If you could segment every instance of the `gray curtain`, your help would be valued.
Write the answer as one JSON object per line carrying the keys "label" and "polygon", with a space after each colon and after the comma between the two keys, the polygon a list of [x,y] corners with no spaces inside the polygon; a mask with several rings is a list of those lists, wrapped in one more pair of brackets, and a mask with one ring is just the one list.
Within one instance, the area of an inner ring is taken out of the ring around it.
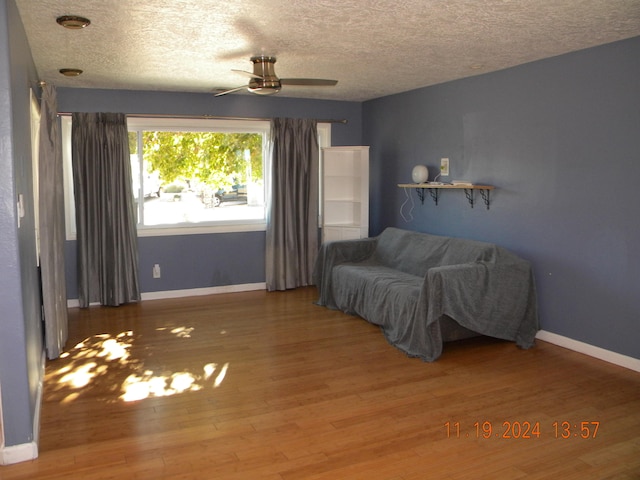
{"label": "gray curtain", "polygon": [[65,236],[63,173],[60,132],[57,116],[57,99],[55,87],[46,84],[43,88],[40,109],[38,175],[39,217],[38,222],[39,236],[40,265],[42,288],[42,306],[45,325],[45,342],[48,359],[60,357],[68,337],[68,326],[64,252]]}
{"label": "gray curtain", "polygon": [[131,167],[126,118],[124,114],[114,113],[74,113],[72,119],[72,154],[77,236],[78,291],[80,307],[86,307],[93,303],[115,306],[140,300],[138,276],[138,255],[135,206],[131,178]]}
{"label": "gray curtain", "polygon": [[318,252],[318,175],[319,155],[317,135],[317,124],[316,120],[300,119],[287,119],[275,118],[271,123],[272,146],[271,201],[268,210],[266,238],[266,282],[268,291],[289,289],[313,284],[312,276],[314,263]]}

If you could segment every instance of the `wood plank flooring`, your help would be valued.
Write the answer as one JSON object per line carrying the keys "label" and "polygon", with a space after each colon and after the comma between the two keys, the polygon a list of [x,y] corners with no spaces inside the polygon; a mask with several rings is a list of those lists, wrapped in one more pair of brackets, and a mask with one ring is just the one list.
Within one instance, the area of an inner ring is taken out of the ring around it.
{"label": "wood plank flooring", "polygon": [[46,365],[39,459],[0,468],[1,479],[264,479],[268,480],[331,479],[402,480],[435,479],[640,479],[640,374],[539,341],[534,349],[521,350],[512,343],[482,337],[445,345],[443,356],[433,364],[409,357],[388,344],[378,328],[362,320],[314,305],[315,287],[275,293],[251,292],[154,301],[117,308],[71,309],[68,355]]}

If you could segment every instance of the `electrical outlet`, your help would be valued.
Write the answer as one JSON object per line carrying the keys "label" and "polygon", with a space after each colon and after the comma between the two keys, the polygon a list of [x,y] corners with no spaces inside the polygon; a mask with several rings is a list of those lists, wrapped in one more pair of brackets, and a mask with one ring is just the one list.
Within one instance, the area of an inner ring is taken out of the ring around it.
{"label": "electrical outlet", "polygon": [[443,176],[448,176],[449,174],[449,169],[450,165],[449,158],[441,158],[440,174]]}
{"label": "electrical outlet", "polygon": [[161,278],[161,272],[160,265],[158,264],[154,264],[153,269],[153,278]]}

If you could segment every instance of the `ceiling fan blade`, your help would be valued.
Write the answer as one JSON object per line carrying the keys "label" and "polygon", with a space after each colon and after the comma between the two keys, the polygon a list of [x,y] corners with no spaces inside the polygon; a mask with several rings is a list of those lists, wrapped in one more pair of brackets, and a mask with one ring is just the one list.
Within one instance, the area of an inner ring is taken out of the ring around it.
{"label": "ceiling fan blade", "polygon": [[[277,57],[265,55],[257,55],[250,58],[253,65],[253,72],[234,69],[232,71],[252,78],[246,88],[251,93],[262,95],[271,95],[279,92],[283,85],[300,86],[335,86],[338,82],[337,80],[310,78],[289,78],[279,79],[275,72],[274,66]],[[221,92],[214,96],[220,96],[243,89],[244,87],[240,87],[233,89]]]}
{"label": "ceiling fan blade", "polygon": [[280,81],[282,85],[287,85],[310,86],[334,86],[339,82],[336,80],[321,79],[305,78],[281,78]]}
{"label": "ceiling fan blade", "polygon": [[221,96],[238,91],[246,89],[248,87],[245,85],[243,86],[238,87],[231,89],[225,90],[221,92],[215,94],[216,97]]}
{"label": "ceiling fan blade", "polygon": [[254,73],[242,70],[234,69],[232,69],[233,72],[247,76],[251,78],[258,78],[262,79],[265,78],[261,76]]}

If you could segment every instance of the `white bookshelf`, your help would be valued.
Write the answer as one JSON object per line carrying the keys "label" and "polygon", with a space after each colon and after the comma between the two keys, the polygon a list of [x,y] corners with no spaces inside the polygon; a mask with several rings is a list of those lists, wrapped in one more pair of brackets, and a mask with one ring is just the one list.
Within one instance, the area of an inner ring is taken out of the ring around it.
{"label": "white bookshelf", "polygon": [[322,149],[322,228],[323,242],[329,241],[355,239],[368,237],[369,231],[369,146],[349,146],[347,147],[328,147]]}

